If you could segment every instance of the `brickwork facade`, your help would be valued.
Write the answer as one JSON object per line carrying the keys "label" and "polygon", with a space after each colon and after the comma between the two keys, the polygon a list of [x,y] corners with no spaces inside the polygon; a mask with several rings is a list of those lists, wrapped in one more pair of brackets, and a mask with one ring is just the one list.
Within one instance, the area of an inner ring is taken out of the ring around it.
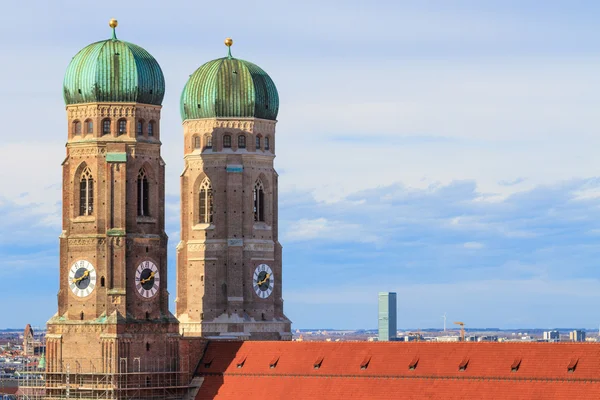
{"label": "brickwork facade", "polygon": [[[167,271],[167,236],[164,229],[164,163],[160,154],[160,105],[89,103],[67,106],[69,132],[63,169],[63,229],[60,238],[60,281],[58,297],[58,313],[48,321],[47,342],[47,371],[60,377],[53,381],[59,386],[65,384],[64,373],[93,374],[139,372],[177,372],[179,368],[179,330],[177,321],[168,310]],[[145,385],[152,387],[154,375],[147,375]],[[49,391],[58,396],[59,389]]]}
{"label": "brickwork facade", "polygon": [[256,340],[291,340],[291,323],[283,314],[281,245],[278,240],[278,219],[277,206],[278,176],[273,166],[275,154],[275,122],[253,118],[235,119],[214,118],[184,121],[184,151],[185,167],[181,179],[181,240],[177,248],[177,288],[176,313],[183,336],[228,336]]}

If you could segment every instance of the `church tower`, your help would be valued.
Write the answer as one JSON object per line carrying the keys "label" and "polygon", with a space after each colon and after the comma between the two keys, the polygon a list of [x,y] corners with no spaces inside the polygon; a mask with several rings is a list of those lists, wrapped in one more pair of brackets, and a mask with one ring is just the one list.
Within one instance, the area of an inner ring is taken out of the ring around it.
{"label": "church tower", "polygon": [[[161,157],[161,105],[165,90],[164,78],[158,63],[147,51],[136,45],[117,39],[115,32],[117,21],[111,19],[112,37],[89,45],[76,54],[68,66],[63,87],[68,126],[65,158],[62,164],[63,178],[62,233],[60,237],[60,270],[57,314],[47,323],[47,389],[50,395],[64,395],[65,391],[74,397],[133,398],[134,392],[126,391],[123,385],[140,386],[139,398],[150,398],[153,388],[166,383],[156,374],[177,371],[179,326],[168,309],[167,274],[167,236],[164,229],[164,163]],[[127,378],[113,378],[109,386],[105,377],[115,374],[133,373]]]}
{"label": "church tower", "polygon": [[176,312],[182,336],[217,336],[256,340],[291,340],[291,323],[283,313],[282,284],[282,249],[278,239],[278,176],[273,165],[276,147],[275,128],[279,104],[277,89],[269,76],[255,64],[231,57],[232,40],[227,38],[228,56],[205,63],[191,75],[181,95],[181,113],[183,121],[185,166],[181,178],[181,240],[177,248],[177,287]]}

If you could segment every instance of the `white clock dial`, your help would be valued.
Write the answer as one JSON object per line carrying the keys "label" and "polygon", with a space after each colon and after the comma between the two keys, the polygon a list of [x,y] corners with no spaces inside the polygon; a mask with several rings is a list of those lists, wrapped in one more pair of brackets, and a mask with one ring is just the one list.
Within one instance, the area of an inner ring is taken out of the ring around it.
{"label": "white clock dial", "polygon": [[160,276],[158,268],[152,261],[144,261],[139,264],[136,270],[135,281],[135,285],[138,292],[141,296],[148,299],[154,297],[158,292],[160,285]]}
{"label": "white clock dial", "polygon": [[253,287],[256,294],[260,297],[264,299],[270,296],[273,290],[275,281],[274,277],[273,272],[270,267],[266,264],[259,264],[256,268],[253,275]]}
{"label": "white clock dial", "polygon": [[68,279],[69,286],[71,290],[76,296],[81,298],[86,297],[92,293],[96,284],[96,272],[93,266],[89,261],[83,260],[79,260],[74,262],[69,270]]}

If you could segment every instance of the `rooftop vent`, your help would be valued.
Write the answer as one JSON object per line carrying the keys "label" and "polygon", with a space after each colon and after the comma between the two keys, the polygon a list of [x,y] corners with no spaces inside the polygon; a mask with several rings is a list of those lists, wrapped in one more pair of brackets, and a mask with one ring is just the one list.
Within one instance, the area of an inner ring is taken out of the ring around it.
{"label": "rooftop vent", "polygon": [[464,359],[463,359],[459,365],[459,371],[465,371],[468,365],[470,359],[466,358]]}
{"label": "rooftop vent", "polygon": [[511,365],[511,371],[513,372],[517,372],[520,366],[522,360],[519,358],[517,359],[515,359]]}
{"label": "rooftop vent", "polygon": [[245,356],[240,356],[236,361],[237,368],[241,368],[243,367],[246,360],[246,356],[244,355]]}
{"label": "rooftop vent", "polygon": [[279,360],[279,356],[276,356],[272,358],[269,365],[271,369],[275,368],[276,367]]}
{"label": "rooftop vent", "polygon": [[324,356],[319,356],[316,361],[315,361],[313,365],[314,369],[319,369],[321,366],[324,359]]}
{"label": "rooftop vent", "polygon": [[208,355],[210,356],[205,357],[204,362],[204,367],[206,368],[210,368],[213,361],[214,357],[213,355]]}
{"label": "rooftop vent", "polygon": [[417,356],[415,356],[410,363],[408,368],[410,369],[408,370],[415,370],[417,366],[419,359],[419,357]]}
{"label": "rooftop vent", "polygon": [[366,355],[360,365],[361,370],[365,370],[367,369],[371,359],[371,357],[372,356],[368,355],[367,356]]}
{"label": "rooftop vent", "polygon": [[568,371],[569,373],[573,373],[574,372],[576,368],[578,363],[578,359],[571,359],[571,360],[568,366]]}

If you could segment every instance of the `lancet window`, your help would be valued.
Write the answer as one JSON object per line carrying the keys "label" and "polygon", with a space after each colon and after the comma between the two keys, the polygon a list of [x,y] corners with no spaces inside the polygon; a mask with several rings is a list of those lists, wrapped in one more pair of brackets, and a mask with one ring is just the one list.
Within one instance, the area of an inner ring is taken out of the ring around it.
{"label": "lancet window", "polygon": [[213,223],[213,195],[212,186],[209,179],[205,178],[202,182],[200,186],[199,197],[199,223]]}
{"label": "lancet window", "polygon": [[94,183],[91,171],[87,166],[81,175],[80,182],[80,207],[79,214],[82,216],[93,215],[93,207],[94,187]]}
{"label": "lancet window", "polygon": [[150,216],[149,207],[149,185],[146,171],[143,167],[138,173],[137,188],[137,196],[138,216]]}
{"label": "lancet window", "polygon": [[265,210],[264,203],[264,187],[260,179],[255,182],[253,194],[253,203],[254,221],[259,222],[265,222],[264,208]]}

